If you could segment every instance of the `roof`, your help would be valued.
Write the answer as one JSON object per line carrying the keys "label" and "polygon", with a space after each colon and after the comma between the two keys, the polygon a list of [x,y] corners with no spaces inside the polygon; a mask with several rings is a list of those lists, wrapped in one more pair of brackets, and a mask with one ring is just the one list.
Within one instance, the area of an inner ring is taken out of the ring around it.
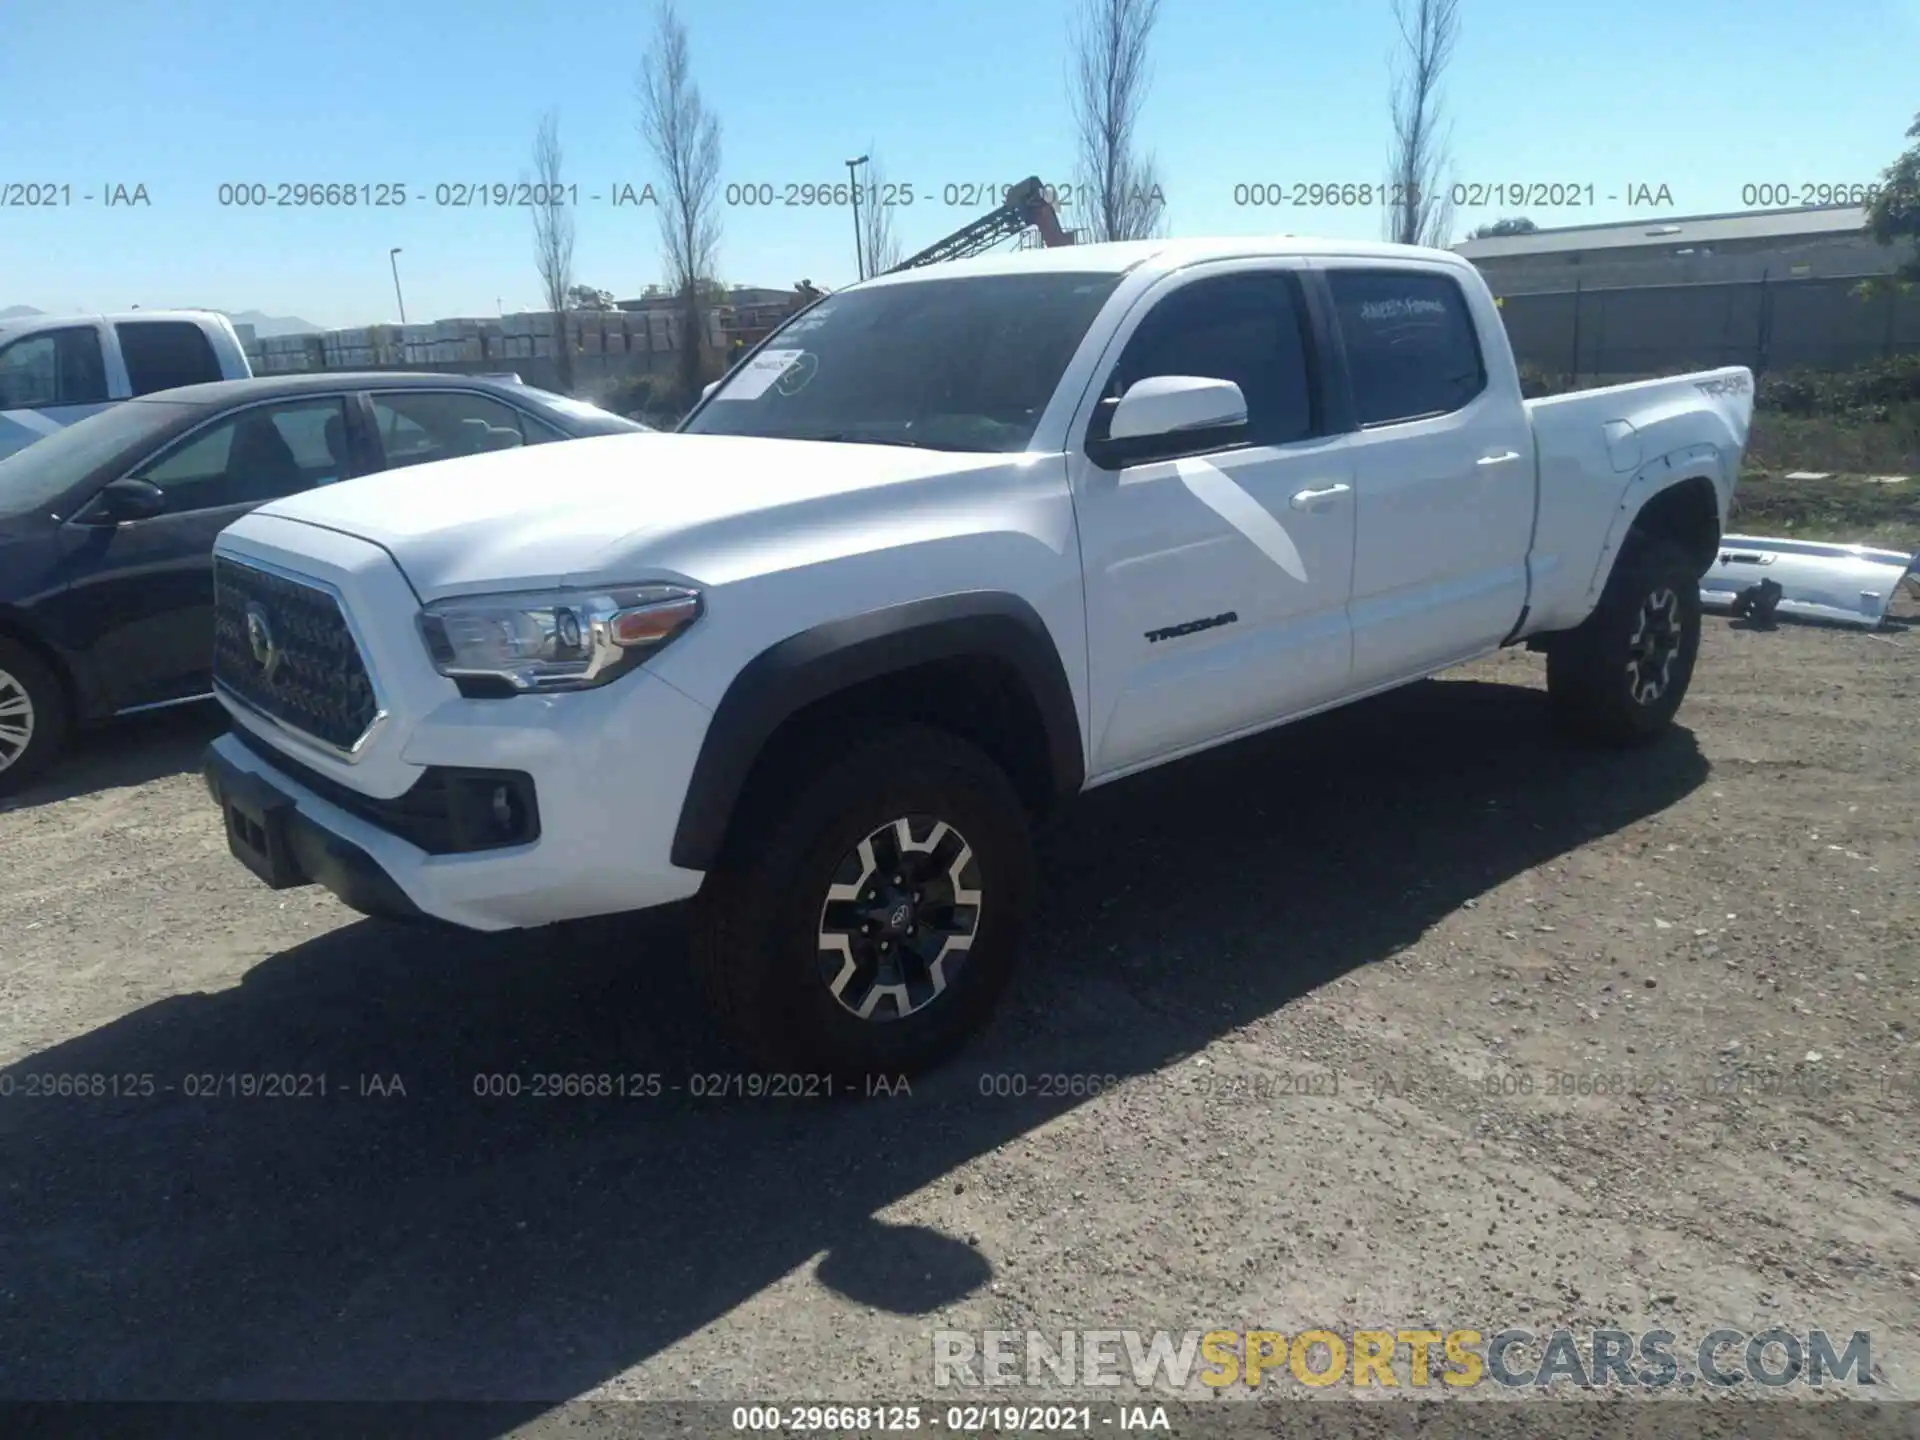
{"label": "roof", "polygon": [[218,406],[245,400],[372,387],[395,389],[460,387],[485,390],[514,396],[535,388],[480,376],[451,373],[340,370],[217,381],[179,387],[138,397],[143,400],[206,406]]}
{"label": "roof", "polygon": [[1150,262],[1172,267],[1220,259],[1299,256],[1348,257],[1384,260],[1458,261],[1453,252],[1372,241],[1310,238],[1287,235],[1142,240],[1008,250],[886,274],[847,289],[912,282],[923,279],[1046,272],[1120,274]]}
{"label": "roof", "polygon": [[73,315],[38,314],[0,321],[0,335],[9,335],[15,332],[81,324],[114,323],[137,321],[183,321],[200,323],[212,317],[228,324],[231,319],[217,310],[185,308],[164,310],[136,310],[123,312],[89,313]]}
{"label": "roof", "polygon": [[1858,206],[1829,206],[1682,217],[1670,217],[1538,230],[1525,234],[1468,240],[1453,246],[1454,252],[1474,261],[1560,252],[1712,243],[1739,240],[1790,239],[1862,231],[1866,223],[1866,209]]}

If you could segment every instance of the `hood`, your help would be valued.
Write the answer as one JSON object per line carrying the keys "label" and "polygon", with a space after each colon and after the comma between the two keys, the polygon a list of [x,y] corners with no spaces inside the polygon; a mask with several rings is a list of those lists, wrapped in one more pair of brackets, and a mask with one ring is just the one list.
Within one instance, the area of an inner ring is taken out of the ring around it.
{"label": "hood", "polygon": [[0,460],[28,447],[49,432],[41,424],[29,429],[28,420],[39,422],[43,417],[32,411],[0,411]]}
{"label": "hood", "polygon": [[750,524],[756,531],[782,524],[771,512],[840,513],[865,504],[869,491],[1007,465],[1016,456],[744,437],[648,433],[580,439],[476,455],[367,476],[273,502],[256,513],[303,522],[369,540],[389,552],[423,600],[497,588],[631,582],[637,563],[685,573],[674,561],[691,548],[677,543]]}

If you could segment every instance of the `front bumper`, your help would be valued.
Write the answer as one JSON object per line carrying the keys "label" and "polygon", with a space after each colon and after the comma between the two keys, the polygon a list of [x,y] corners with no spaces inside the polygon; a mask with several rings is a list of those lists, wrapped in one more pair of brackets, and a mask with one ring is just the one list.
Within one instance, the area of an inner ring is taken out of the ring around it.
{"label": "front bumper", "polygon": [[427,918],[390,874],[364,849],[301,812],[291,796],[256,773],[241,768],[222,754],[216,741],[203,756],[202,772],[210,794],[226,820],[230,851],[273,889],[320,883],[353,909],[369,916],[411,923]]}
{"label": "front bumper", "polygon": [[[301,779],[316,764],[311,757],[276,765],[274,739],[229,703],[234,726],[249,733],[221,735],[207,749],[202,767],[237,858],[271,887],[320,883],[361,913],[411,920],[427,917],[482,932],[522,928],[672,903],[698,891],[703,875],[672,865],[669,854],[692,757],[703,735],[708,712],[665,684],[643,674],[625,677],[604,691],[557,698],[580,702],[563,706],[530,698],[451,701],[413,727],[406,754],[411,765],[508,769],[530,777],[538,802],[538,838],[531,843],[456,853],[433,853],[397,831],[394,822],[339,791],[359,776],[339,766],[323,792]],[[246,832],[270,829],[277,840]]]}

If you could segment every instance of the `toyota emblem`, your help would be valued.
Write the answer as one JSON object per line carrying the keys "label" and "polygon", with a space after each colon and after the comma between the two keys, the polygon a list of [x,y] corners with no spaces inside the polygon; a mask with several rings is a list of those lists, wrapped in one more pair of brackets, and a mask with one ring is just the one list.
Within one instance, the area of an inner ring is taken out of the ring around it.
{"label": "toyota emblem", "polygon": [[247,638],[252,655],[260,670],[262,680],[271,683],[282,657],[264,608],[258,602],[247,605]]}

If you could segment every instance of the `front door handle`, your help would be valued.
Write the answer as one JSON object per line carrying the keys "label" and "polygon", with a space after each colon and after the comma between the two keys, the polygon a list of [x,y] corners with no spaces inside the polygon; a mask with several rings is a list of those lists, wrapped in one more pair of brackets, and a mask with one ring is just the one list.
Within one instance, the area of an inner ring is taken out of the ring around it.
{"label": "front door handle", "polygon": [[1476,463],[1480,466],[1491,466],[1508,463],[1520,459],[1520,452],[1513,450],[1509,450],[1487,455],[1480,458]]}
{"label": "front door handle", "polygon": [[1318,508],[1350,492],[1351,487],[1344,483],[1338,483],[1327,487],[1303,489],[1293,494],[1290,500],[1291,507],[1298,510],[1306,510]]}

